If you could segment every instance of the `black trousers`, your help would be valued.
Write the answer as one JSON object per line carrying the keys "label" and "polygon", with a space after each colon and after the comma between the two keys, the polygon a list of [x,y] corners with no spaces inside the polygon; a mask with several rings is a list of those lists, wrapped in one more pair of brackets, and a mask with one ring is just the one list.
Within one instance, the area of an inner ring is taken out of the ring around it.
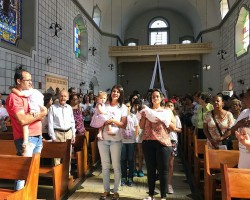
{"label": "black trousers", "polygon": [[142,143],[142,147],[146,164],[147,171],[147,175],[149,191],[149,195],[152,196],[154,195],[156,176],[156,169],[159,173],[161,198],[165,198],[166,196],[167,191],[168,175],[168,162],[172,148],[171,146],[169,147],[162,145],[159,141],[155,140],[144,140]]}

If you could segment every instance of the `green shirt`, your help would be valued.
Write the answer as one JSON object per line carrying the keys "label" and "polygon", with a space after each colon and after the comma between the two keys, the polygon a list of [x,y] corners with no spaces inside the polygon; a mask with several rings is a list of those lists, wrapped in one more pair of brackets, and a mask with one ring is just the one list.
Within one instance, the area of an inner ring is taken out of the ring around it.
{"label": "green shirt", "polygon": [[208,112],[212,110],[213,110],[213,105],[209,103],[206,105],[206,108],[204,108],[201,106],[199,107],[197,112],[196,119],[196,128],[201,129],[203,129],[203,121],[205,117],[205,116],[207,113]]}

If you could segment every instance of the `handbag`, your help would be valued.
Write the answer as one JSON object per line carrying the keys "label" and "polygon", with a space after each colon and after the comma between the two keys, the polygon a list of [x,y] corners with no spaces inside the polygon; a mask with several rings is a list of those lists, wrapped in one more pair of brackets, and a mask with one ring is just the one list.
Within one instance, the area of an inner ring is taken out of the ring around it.
{"label": "handbag", "polygon": [[[228,150],[232,150],[233,148],[233,146],[232,141],[230,137],[228,137],[222,141],[222,145],[226,145]],[[211,110],[212,116],[212,117],[219,132],[221,137],[223,136],[222,132],[214,116],[214,112],[212,111]]]}

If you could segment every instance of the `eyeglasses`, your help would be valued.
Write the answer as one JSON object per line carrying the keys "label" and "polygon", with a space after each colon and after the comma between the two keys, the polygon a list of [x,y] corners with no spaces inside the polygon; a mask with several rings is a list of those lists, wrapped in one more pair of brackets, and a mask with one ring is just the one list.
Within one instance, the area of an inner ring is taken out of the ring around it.
{"label": "eyeglasses", "polygon": [[22,81],[27,82],[32,82],[32,79],[27,79],[29,80],[22,79]]}

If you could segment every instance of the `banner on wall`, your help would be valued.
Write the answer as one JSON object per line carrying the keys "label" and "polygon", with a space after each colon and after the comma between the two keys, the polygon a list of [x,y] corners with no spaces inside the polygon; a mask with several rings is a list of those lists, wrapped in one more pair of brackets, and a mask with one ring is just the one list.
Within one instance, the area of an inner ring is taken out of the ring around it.
{"label": "banner on wall", "polygon": [[45,77],[45,89],[46,93],[58,94],[60,92],[58,91],[64,90],[62,89],[68,90],[68,79],[63,77],[61,77],[54,75],[50,75],[46,74]]}

